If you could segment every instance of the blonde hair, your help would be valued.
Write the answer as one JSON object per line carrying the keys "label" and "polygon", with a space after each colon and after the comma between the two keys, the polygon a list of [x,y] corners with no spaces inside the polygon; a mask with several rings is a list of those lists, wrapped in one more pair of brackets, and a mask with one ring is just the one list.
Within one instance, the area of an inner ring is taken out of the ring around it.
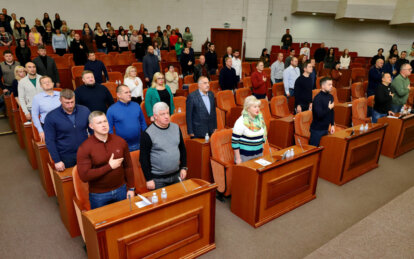
{"label": "blonde hair", "polygon": [[[160,72],[156,72],[153,77],[152,84],[151,83],[151,88],[156,88],[157,83],[155,82],[157,82],[157,78],[160,76],[165,76]],[[165,88],[165,79],[163,85]]]}
{"label": "blonde hair", "polygon": [[23,66],[16,66],[14,70],[15,79],[18,81],[22,79],[23,78],[20,78],[18,74],[18,70],[22,69],[26,74],[25,69]]}
{"label": "blonde hair", "polygon": [[246,98],[244,102],[243,111],[244,111],[248,112],[247,111],[250,107],[254,105],[258,105],[260,108],[261,102],[261,101],[256,98],[256,97],[252,95],[247,97]]}
{"label": "blonde hair", "polygon": [[131,70],[135,69],[137,71],[136,67],[134,66],[128,66],[126,69],[125,73],[124,78],[128,78],[131,71]]}

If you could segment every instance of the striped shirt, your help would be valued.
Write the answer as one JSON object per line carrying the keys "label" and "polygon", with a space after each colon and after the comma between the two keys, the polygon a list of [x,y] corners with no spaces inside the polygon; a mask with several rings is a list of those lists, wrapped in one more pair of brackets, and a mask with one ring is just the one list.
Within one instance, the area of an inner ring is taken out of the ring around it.
{"label": "striped shirt", "polygon": [[264,131],[265,130],[261,129],[255,132],[249,129],[245,126],[243,121],[243,117],[241,115],[235,123],[233,130],[232,137],[232,149],[240,149],[240,155],[248,156],[252,156],[256,155],[261,154],[263,150],[264,136]]}

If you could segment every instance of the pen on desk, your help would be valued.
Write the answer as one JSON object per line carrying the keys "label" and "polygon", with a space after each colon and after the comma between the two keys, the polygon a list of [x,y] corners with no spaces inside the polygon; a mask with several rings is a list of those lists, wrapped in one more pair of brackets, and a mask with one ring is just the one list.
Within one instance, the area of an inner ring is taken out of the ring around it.
{"label": "pen on desk", "polygon": [[132,211],[132,206],[131,199],[131,195],[128,195],[129,203],[130,207],[130,211]]}

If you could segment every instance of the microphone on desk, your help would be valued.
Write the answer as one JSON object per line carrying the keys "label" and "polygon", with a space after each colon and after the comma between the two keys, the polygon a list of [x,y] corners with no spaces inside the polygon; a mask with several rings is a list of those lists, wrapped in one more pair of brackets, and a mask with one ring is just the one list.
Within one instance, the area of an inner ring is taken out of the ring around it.
{"label": "microphone on desk", "polygon": [[298,137],[297,139],[299,144],[303,152],[305,152],[301,143],[301,141]]}
{"label": "microphone on desk", "polygon": [[186,192],[188,192],[188,191],[185,186],[184,183],[183,183],[181,178],[180,177],[179,175],[178,178],[183,187]]}

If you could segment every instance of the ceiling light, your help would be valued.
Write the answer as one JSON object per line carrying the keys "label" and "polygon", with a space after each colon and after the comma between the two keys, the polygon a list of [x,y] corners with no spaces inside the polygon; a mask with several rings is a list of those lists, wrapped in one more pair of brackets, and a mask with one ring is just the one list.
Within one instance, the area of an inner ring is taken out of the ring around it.
{"label": "ceiling light", "polygon": [[365,19],[362,19],[362,18],[358,20],[361,22],[365,21]]}
{"label": "ceiling light", "polygon": [[318,13],[313,12],[312,15],[316,15]]}

